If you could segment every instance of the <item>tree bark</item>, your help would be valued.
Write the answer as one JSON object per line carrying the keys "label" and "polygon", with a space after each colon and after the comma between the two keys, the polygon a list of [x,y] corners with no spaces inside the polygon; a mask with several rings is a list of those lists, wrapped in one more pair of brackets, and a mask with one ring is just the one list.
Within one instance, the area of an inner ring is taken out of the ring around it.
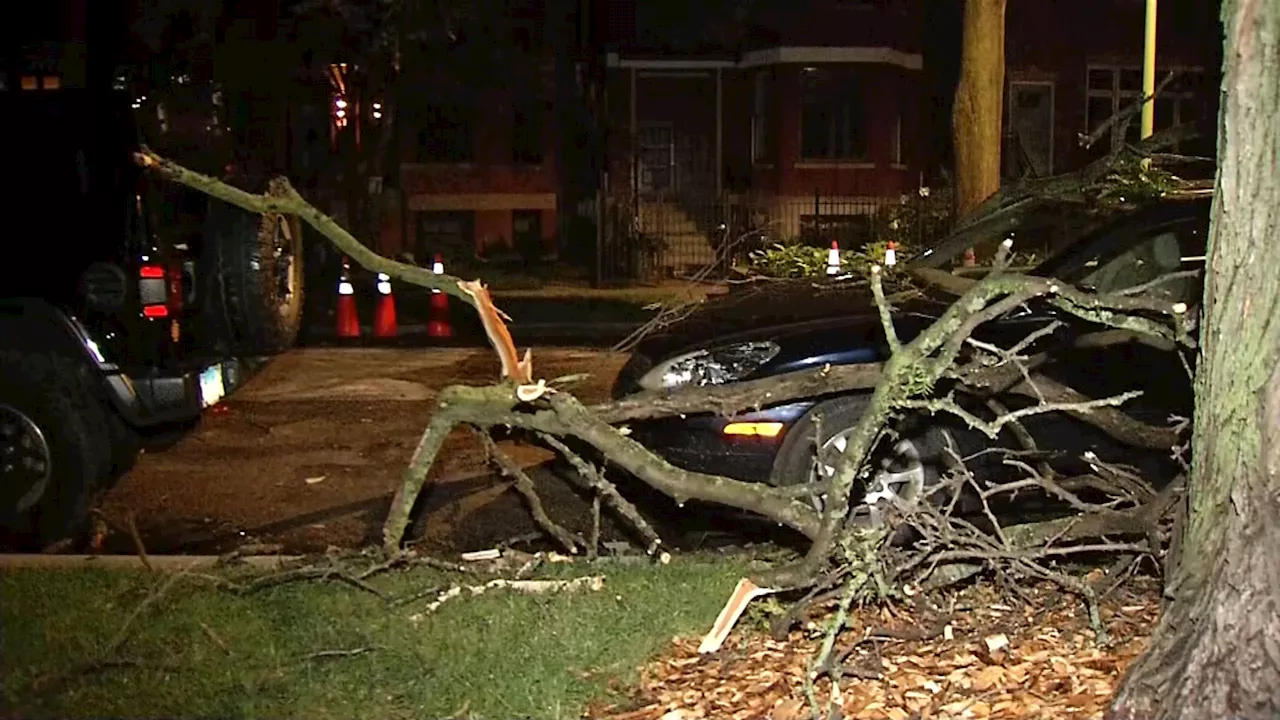
{"label": "tree bark", "polygon": [[1219,162],[1209,250],[1202,357],[1197,379],[1192,471],[1182,535],[1177,538],[1165,593],[1169,600],[1149,649],[1130,669],[1109,715],[1117,720],[1205,718],[1280,718],[1280,250],[1280,185],[1274,176],[1280,157],[1280,130],[1274,120],[1280,112],[1280,4],[1267,0],[1226,0],[1222,9],[1226,35],[1223,107],[1219,122]]}
{"label": "tree bark", "polygon": [[960,76],[954,102],[952,124],[956,171],[956,211],[958,217],[963,216],[1000,189],[1000,165],[1003,109],[1005,16],[1006,0],[965,0]]}

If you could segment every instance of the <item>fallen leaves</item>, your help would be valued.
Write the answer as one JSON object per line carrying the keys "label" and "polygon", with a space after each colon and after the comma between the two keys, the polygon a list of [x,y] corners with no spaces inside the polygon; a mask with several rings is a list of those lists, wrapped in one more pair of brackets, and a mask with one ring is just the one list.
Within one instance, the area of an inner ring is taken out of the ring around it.
{"label": "fallen leaves", "polygon": [[[886,627],[902,638],[912,637],[911,628],[928,626],[930,621],[899,609],[867,608],[851,617],[837,647],[845,655],[839,698],[846,719],[998,720],[1032,718],[1100,718],[1129,663],[1144,649],[1159,606],[1155,588],[1127,592],[1102,604],[1102,617],[1116,645],[1099,648],[1080,605],[1046,587],[1035,592],[1035,601],[1018,608],[993,603],[981,595],[991,591],[976,587],[968,597],[950,599],[957,607],[968,606],[971,610],[957,610],[942,634],[919,640],[880,636]],[[646,667],[626,706],[592,706],[584,716],[598,720],[696,720],[700,718],[794,720],[810,716],[803,692],[805,672],[820,641],[819,628],[809,628],[780,642],[763,635],[744,632],[715,653],[699,656],[696,638],[676,638],[665,656]],[[832,696],[832,685],[824,679],[815,684],[820,702]]]}

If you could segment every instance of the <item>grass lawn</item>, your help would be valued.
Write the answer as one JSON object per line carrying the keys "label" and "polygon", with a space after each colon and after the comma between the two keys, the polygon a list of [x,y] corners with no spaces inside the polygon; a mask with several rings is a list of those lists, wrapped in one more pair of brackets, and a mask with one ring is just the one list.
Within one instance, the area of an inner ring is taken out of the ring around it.
{"label": "grass lawn", "polygon": [[[367,583],[392,600],[344,584],[309,581],[271,587],[246,594],[232,593],[192,574],[179,579],[162,595],[154,591],[171,576],[137,571],[23,569],[0,572],[0,676],[3,687],[1,716],[46,717],[202,717],[425,718],[454,716],[465,710],[470,718],[577,718],[588,701],[607,692],[610,679],[631,680],[637,666],[680,634],[701,634],[708,629],[737,579],[749,570],[745,561],[685,556],[666,566],[608,564],[557,566],[540,577],[605,576],[604,589],[538,596],[496,589],[477,596],[461,595],[428,612],[435,595],[455,584],[480,585],[488,578],[416,568],[374,576]],[[103,656],[146,598],[153,598],[129,625],[124,644]]]}

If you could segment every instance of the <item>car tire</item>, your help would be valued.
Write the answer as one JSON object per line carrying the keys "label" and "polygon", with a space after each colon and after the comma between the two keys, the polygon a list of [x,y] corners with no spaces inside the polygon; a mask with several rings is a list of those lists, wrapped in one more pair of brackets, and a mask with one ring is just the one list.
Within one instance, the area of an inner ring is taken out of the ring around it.
{"label": "car tire", "polygon": [[200,267],[203,322],[210,344],[219,351],[255,356],[280,354],[294,345],[301,327],[304,296],[304,259],[301,221],[295,216],[275,214],[257,215],[217,200],[211,200],[202,231]]}
{"label": "car tire", "polygon": [[[108,410],[92,390],[85,366],[60,355],[0,350],[0,484],[0,508],[7,544],[37,548],[74,533],[86,519],[96,488],[110,470],[114,460]],[[38,479],[18,472],[21,467],[34,468],[43,455],[44,475]]]}
{"label": "car tire", "polygon": [[[854,429],[869,406],[869,394],[836,398],[819,403],[802,417],[788,432],[774,465],[771,483],[778,486],[793,485],[811,482],[819,470],[815,449],[834,442]],[[902,428],[902,437],[889,449],[884,440],[873,454],[873,463],[912,461],[899,469],[885,467],[875,476],[890,487],[879,490],[892,489],[905,505],[911,506],[919,500],[923,488],[933,484],[939,479],[944,445],[948,441],[944,430],[912,426]],[[880,510],[864,502],[851,506],[850,521],[865,526],[878,524],[881,517]],[[862,500],[873,487],[883,483],[862,481],[854,486],[854,496]],[[822,498],[814,498],[814,506],[820,509]],[[822,435],[820,442],[816,435],[820,426]],[[900,485],[910,486],[903,493]]]}

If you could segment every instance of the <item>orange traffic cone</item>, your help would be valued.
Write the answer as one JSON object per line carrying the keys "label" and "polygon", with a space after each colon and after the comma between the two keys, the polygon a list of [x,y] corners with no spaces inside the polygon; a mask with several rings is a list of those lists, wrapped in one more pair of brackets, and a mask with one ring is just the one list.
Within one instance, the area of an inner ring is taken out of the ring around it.
{"label": "orange traffic cone", "polygon": [[338,296],[336,318],[336,333],[339,338],[358,338],[360,334],[360,328],[354,293],[354,289],[350,279],[350,267],[348,258],[343,258],[343,268],[338,287]]}
{"label": "orange traffic cone", "polygon": [[885,253],[884,266],[892,266],[896,265],[896,242],[891,240],[887,244],[887,248]]}
{"label": "orange traffic cone", "polygon": [[[437,289],[433,289],[430,302],[430,313],[427,328],[428,337],[441,338],[453,337],[453,330],[450,320],[448,295]],[[436,253],[432,267],[432,272],[438,275],[444,274],[442,256]]]}
{"label": "orange traffic cone", "polygon": [[839,247],[837,241],[833,240],[828,254],[828,259],[826,273],[829,275],[839,275],[841,272],[841,261]]}
{"label": "orange traffic cone", "polygon": [[398,335],[398,325],[394,298],[392,292],[390,278],[386,273],[379,273],[377,287],[379,295],[379,302],[375,311],[374,326],[374,336],[381,338],[394,337]]}

